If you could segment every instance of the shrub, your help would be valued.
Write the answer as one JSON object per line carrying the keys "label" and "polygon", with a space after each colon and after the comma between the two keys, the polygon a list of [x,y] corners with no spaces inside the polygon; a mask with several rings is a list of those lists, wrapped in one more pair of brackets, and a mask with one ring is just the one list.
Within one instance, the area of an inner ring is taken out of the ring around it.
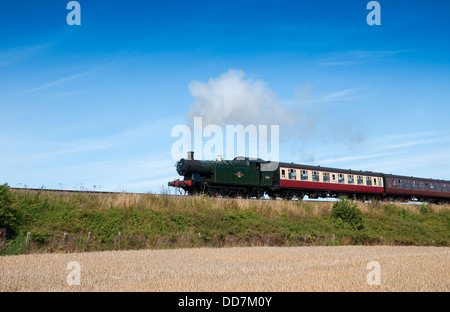
{"label": "shrub", "polygon": [[48,233],[35,232],[31,232],[31,240],[35,242],[45,243],[46,242],[49,240],[50,236]]}
{"label": "shrub", "polygon": [[346,199],[337,202],[333,205],[331,213],[331,217],[334,219],[336,224],[343,225],[348,225],[353,229],[360,230],[364,228],[363,224],[362,215],[361,211],[357,208],[357,204],[350,202]]}
{"label": "shrub", "polygon": [[6,228],[7,238],[14,238],[18,233],[18,216],[15,210],[11,207],[12,201],[11,193],[7,184],[2,184],[4,185],[0,185],[0,228]]}
{"label": "shrub", "polygon": [[8,185],[6,184],[2,184],[4,185],[0,185],[0,208],[3,208],[8,206],[11,205],[12,201],[12,200]]}
{"label": "shrub", "polygon": [[423,214],[431,213],[432,211],[430,207],[429,208],[428,204],[426,204],[422,203],[420,207],[420,212]]}

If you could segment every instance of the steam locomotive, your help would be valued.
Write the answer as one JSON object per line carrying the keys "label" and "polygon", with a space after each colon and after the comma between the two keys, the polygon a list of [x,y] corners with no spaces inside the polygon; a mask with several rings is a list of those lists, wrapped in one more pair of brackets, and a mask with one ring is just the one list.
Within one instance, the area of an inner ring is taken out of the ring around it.
{"label": "steam locomotive", "polygon": [[441,203],[450,203],[450,181],[446,180],[428,179],[380,173],[368,171],[349,170],[281,162],[277,163],[243,157],[237,157],[232,160],[223,160],[220,156],[214,161],[205,161],[195,160],[192,152],[188,152],[188,158],[179,160],[176,164],[177,173],[185,178],[175,180],[168,183],[169,186],[183,189],[188,195],[202,195],[230,197],[260,198],[266,195],[273,199],[277,198],[288,199],[296,198],[301,199],[306,195],[310,198],[324,198],[345,196],[351,199],[362,200],[417,200],[422,202]]}

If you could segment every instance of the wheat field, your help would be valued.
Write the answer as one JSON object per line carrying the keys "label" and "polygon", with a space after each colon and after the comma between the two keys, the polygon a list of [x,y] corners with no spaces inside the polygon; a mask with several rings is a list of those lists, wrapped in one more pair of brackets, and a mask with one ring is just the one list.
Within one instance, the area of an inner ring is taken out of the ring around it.
{"label": "wheat field", "polygon": [[[218,291],[233,292],[273,291],[280,292],[324,291],[403,291],[446,292],[450,290],[450,248],[444,247],[378,246],[350,246],[328,247],[255,247],[179,249],[167,250],[116,251],[64,254],[35,254],[0,257],[0,292],[30,291],[35,292],[71,291],[82,292],[148,291],[155,292],[214,292]],[[367,265],[374,261],[379,264],[377,271]],[[69,266],[74,261],[79,267]],[[378,283],[374,283],[378,276]]]}

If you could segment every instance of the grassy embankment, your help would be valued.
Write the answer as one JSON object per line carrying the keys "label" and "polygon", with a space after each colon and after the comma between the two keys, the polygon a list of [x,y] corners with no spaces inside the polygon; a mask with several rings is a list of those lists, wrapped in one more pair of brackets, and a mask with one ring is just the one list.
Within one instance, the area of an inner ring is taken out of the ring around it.
{"label": "grassy embankment", "polygon": [[[101,195],[76,194],[64,195],[48,192],[12,192],[4,184],[0,189],[0,227],[7,227],[8,239],[0,248],[0,255],[48,252],[74,252],[148,248],[154,249],[199,247],[335,245],[393,245],[450,246],[450,207],[433,205],[396,205],[384,203],[354,203],[347,201],[336,204],[329,202],[315,202],[230,199],[199,197],[173,197],[165,195],[141,194],[123,194]],[[28,251],[26,245],[27,231],[31,233]]]}

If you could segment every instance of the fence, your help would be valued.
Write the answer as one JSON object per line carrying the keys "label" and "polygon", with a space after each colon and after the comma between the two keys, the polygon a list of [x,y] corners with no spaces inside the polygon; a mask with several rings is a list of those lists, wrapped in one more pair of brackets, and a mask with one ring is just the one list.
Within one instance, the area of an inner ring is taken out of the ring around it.
{"label": "fence", "polygon": [[[61,241],[60,239],[61,245],[57,248],[61,248],[65,249],[70,252],[70,248],[71,242],[73,239],[69,233],[65,232],[64,232]],[[27,232],[25,243],[25,247],[24,251],[29,252],[32,248],[33,239],[31,234],[33,234],[31,232]],[[118,235],[114,236],[113,243],[116,248],[121,249],[122,232],[118,232]],[[87,238],[85,243],[87,247],[91,242],[93,238],[93,236],[92,232],[88,232]]]}

